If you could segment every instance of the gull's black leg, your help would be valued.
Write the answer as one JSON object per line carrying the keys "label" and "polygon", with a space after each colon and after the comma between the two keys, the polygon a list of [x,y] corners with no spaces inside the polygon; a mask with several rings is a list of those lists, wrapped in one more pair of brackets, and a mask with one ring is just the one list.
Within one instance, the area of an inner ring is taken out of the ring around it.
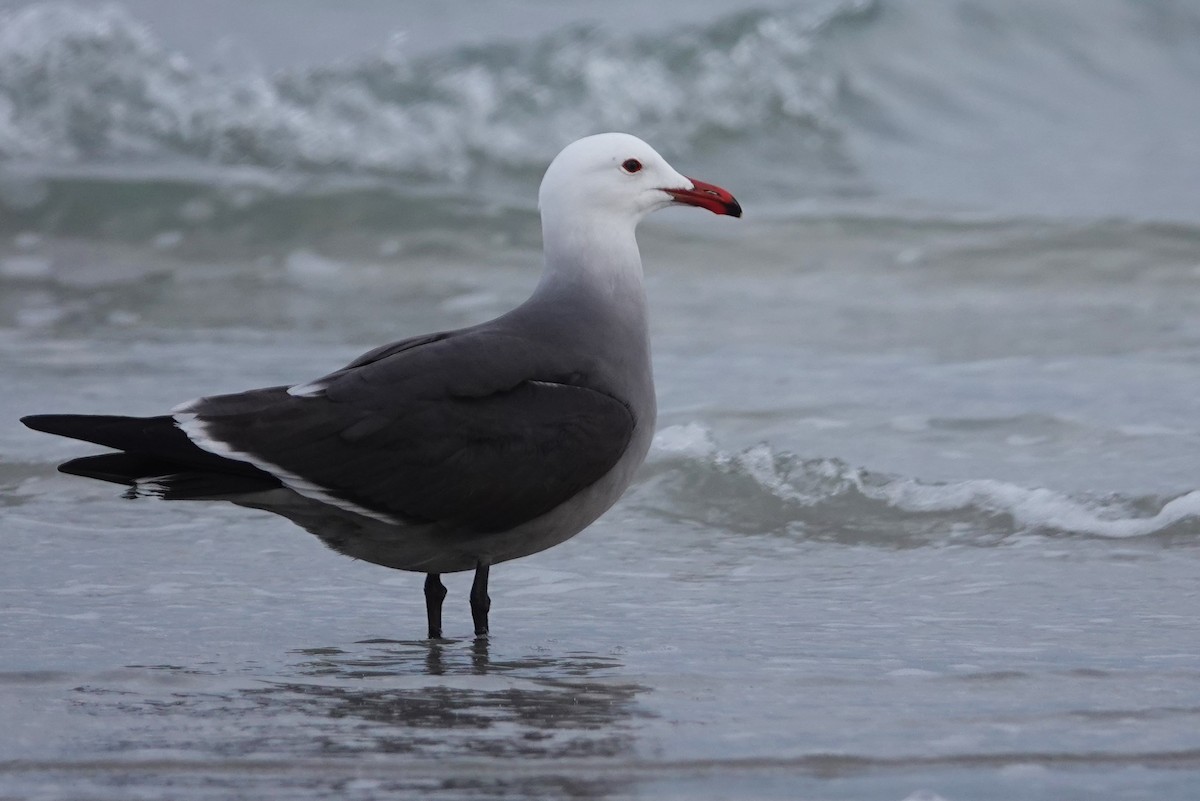
{"label": "gull's black leg", "polygon": [[488,632],[488,614],[490,607],[490,599],[487,593],[489,566],[480,562],[477,566],[470,594],[470,603],[476,636],[486,636]]}
{"label": "gull's black leg", "polygon": [[428,631],[428,639],[439,639],[442,635],[442,605],[447,592],[440,580],[440,575],[435,573],[429,573],[426,577],[424,588],[427,609]]}

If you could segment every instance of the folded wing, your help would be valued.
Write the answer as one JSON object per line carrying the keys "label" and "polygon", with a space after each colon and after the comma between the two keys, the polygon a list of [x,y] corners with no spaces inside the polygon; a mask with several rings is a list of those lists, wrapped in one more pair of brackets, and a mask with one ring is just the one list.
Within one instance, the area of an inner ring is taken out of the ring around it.
{"label": "folded wing", "polygon": [[201,447],[228,458],[242,460],[273,475],[301,494],[398,522],[437,522],[481,532],[506,530],[552,510],[605,475],[620,459],[632,437],[636,420],[626,403],[598,389],[579,385],[549,369],[538,379],[536,357],[503,360],[509,366],[501,370],[487,366],[487,347],[457,348],[440,337],[359,360],[346,369],[291,393],[286,386],[200,399],[176,410],[182,429]]}

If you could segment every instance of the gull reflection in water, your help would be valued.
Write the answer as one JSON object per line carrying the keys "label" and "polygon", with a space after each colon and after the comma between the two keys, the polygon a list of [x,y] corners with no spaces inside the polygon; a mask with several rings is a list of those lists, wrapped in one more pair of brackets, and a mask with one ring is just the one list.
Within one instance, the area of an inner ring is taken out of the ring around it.
{"label": "gull reflection in water", "polygon": [[647,716],[636,700],[645,687],[620,680],[621,663],[614,657],[578,652],[565,655],[536,654],[517,658],[492,659],[486,639],[470,641],[403,641],[374,640],[356,644],[363,649],[315,648],[294,652],[304,659],[294,666],[297,679],[273,682],[269,687],[243,690],[241,695],[262,708],[301,716],[309,721],[296,749],[323,753],[393,753],[446,757],[485,757],[514,756],[539,758],[632,756],[636,720]]}
{"label": "gull reflection in water", "polygon": [[266,686],[244,687],[220,701],[211,692],[198,693],[192,705],[177,692],[169,711],[211,717],[222,704],[239,723],[234,734],[227,731],[219,751],[250,757],[257,755],[409,754],[418,757],[457,758],[513,757],[533,758],[632,757],[637,720],[648,716],[636,699],[647,688],[621,679],[618,658],[578,652],[566,655],[536,654],[513,658],[492,658],[486,639],[399,642],[395,640],[368,640],[354,648],[311,648],[292,652],[301,659],[277,676],[268,677]]}
{"label": "gull reflection in water", "polygon": [[74,688],[73,706],[102,732],[89,746],[89,765],[104,764],[102,783],[157,791],[168,785],[173,793],[227,781],[239,787],[303,790],[297,797],[338,797],[349,784],[365,782],[379,790],[433,798],[446,791],[456,798],[609,798],[626,793],[631,779],[617,768],[639,762],[638,745],[649,715],[639,698],[649,688],[627,681],[620,658],[586,652],[552,653],[538,649],[525,656],[494,656],[485,639],[428,641],[371,640],[347,646],[307,648],[290,652],[282,663],[269,668],[257,663],[224,666],[132,665]]}

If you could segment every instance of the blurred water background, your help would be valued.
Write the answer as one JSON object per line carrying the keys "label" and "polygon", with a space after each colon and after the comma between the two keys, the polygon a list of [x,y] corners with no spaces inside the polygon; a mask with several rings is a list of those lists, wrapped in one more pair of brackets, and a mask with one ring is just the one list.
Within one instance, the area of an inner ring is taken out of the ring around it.
{"label": "blurred water background", "polygon": [[[49,3],[0,0],[0,629],[0,798],[545,798],[1193,799],[1200,790],[1200,424],[1200,3],[1190,0],[863,0],[739,3],[382,2]],[[606,129],[640,134],[685,173],[730,188],[747,210],[741,222],[676,210],[656,216],[640,232],[651,304],[661,429],[647,466],[623,503],[586,533],[559,548],[494,570],[492,641],[470,641],[463,579],[448,581],[447,644],[422,643],[420,578],[338,558],[284,520],[235,508],[125,500],[113,488],[55,474],[56,462],[88,450],[20,429],[17,416],[47,411],[155,414],[195,395],[315,378],[381,341],[482,320],[522,301],[539,276],[538,180],[549,159],[571,139]]]}

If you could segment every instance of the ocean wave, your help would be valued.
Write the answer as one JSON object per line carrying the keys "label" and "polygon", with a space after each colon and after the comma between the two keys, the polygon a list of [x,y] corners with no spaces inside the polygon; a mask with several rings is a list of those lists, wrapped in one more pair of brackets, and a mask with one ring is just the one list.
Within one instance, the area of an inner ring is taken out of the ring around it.
{"label": "ocean wave", "polygon": [[[366,175],[406,194],[414,186],[477,187],[487,182],[524,189],[565,142],[601,130],[630,130],[696,169],[738,176],[738,194],[778,205],[883,202],[891,210],[920,206],[1022,216],[1076,216],[1193,221],[1200,210],[1195,190],[1200,158],[1192,133],[1200,126],[1200,62],[1190,32],[1200,31],[1200,10],[1193,4],[1025,0],[999,5],[983,0],[814,0],[793,6],[737,12],[702,25],[634,34],[598,27],[570,26],[522,41],[502,40],[414,56],[402,38],[350,58],[272,72],[245,58],[199,64],[163,43],[152,29],[120,6],[43,2],[0,13],[0,185],[0,205],[40,205],[38,193],[2,174],[15,163],[37,175],[83,167],[149,165],[202,182],[226,180],[221,170],[200,172],[179,167],[254,168],[291,176]],[[314,183],[300,181],[277,191],[314,192]]]}
{"label": "ocean wave", "polygon": [[787,533],[812,539],[906,547],[930,543],[997,544],[1021,536],[1075,536],[1110,540],[1183,538],[1193,542],[1200,536],[1200,489],[1167,499],[1156,496],[1075,496],[1044,488],[1032,488],[990,479],[940,483],[876,473],[829,458],[805,459],[761,444],[735,453],[720,450],[709,430],[697,423],[670,427],[660,431],[632,500],[638,507],[671,519],[691,521],[747,533]]}
{"label": "ocean wave", "polygon": [[73,162],[112,158],[184,156],[217,163],[317,169],[346,169],[459,179],[483,163],[516,168],[540,167],[561,143],[600,129],[635,129],[666,147],[690,148],[714,136],[737,136],[748,125],[787,123],[811,134],[830,124],[831,87],[808,69],[815,38],[832,25],[871,13],[873,2],[839,0],[814,9],[778,14],[751,12],[727,18],[710,27],[683,30],[664,37],[615,38],[590,28],[568,28],[529,42],[477,46],[419,58],[407,57],[400,37],[381,51],[352,61],[270,74],[255,68],[200,67],[163,45],[151,30],[118,5],[37,4],[0,16],[0,157]]}

